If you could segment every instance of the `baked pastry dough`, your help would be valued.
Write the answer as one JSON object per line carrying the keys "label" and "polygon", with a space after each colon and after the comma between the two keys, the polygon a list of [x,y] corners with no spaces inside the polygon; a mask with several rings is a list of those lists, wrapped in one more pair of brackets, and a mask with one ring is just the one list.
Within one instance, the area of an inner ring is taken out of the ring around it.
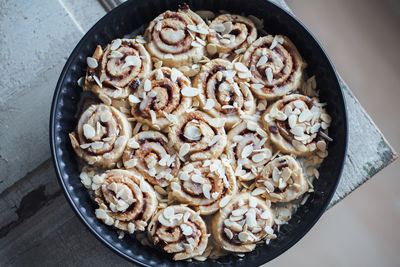
{"label": "baked pastry dough", "polygon": [[260,38],[250,45],[243,57],[243,62],[250,70],[252,74],[252,79],[251,89],[259,98],[271,100],[281,97],[297,89],[300,85],[303,69],[305,65],[302,58],[297,49],[294,45],[287,37],[279,35],[275,36],[269,35]]}
{"label": "baked pastry dough", "polygon": [[[200,73],[194,78],[193,86],[201,90],[198,98],[200,102],[200,107],[207,113],[214,117],[226,119],[225,127],[229,128],[239,120],[241,115],[251,115],[255,113],[256,107],[254,98],[249,88],[245,83],[245,80],[240,78],[242,74],[250,74],[247,68],[241,63],[236,63],[234,64],[226,60],[220,59],[214,59],[202,66]],[[237,65],[241,67],[236,67]],[[243,76],[247,78],[248,76]]]}
{"label": "baked pastry dough", "polygon": [[98,45],[92,57],[87,59],[88,67],[83,88],[85,90],[89,90],[96,94],[105,104],[110,104],[112,101],[125,99],[130,94],[131,90],[136,88],[139,84],[141,79],[151,71],[152,66],[150,56],[142,44],[138,43],[133,39],[115,39],[104,50]]}
{"label": "baked pastry dough", "polygon": [[220,156],[224,149],[227,141],[224,125],[225,120],[220,118],[212,118],[206,114],[200,111],[189,111],[181,116],[179,122],[171,127],[168,136],[170,141],[176,149],[181,159],[189,159],[193,161],[216,158]]}
{"label": "baked pastry dough", "polygon": [[245,17],[238,15],[224,14],[217,17],[213,20],[209,26],[210,30],[210,34],[208,35],[208,39],[209,45],[215,45],[218,53],[227,54],[235,54],[235,50],[238,55],[239,54],[245,51],[245,50],[252,42],[256,40],[257,36],[257,31],[256,27],[253,22],[249,19]]}
{"label": "baked pastry dough", "polygon": [[208,27],[202,19],[195,13],[188,8],[185,7],[176,12],[170,11],[164,12],[152,21],[146,30],[145,37],[149,42],[146,47],[151,55],[159,60],[161,60],[165,66],[178,68],[182,66],[191,66],[201,60],[205,53],[205,37],[208,32]]}
{"label": "baked pastry dough", "polygon": [[176,123],[180,115],[191,107],[192,98],[188,96],[184,96],[181,91],[186,88],[190,88],[191,84],[190,80],[179,71],[174,68],[163,67],[153,71],[147,76],[143,80],[138,89],[132,97],[130,97],[130,102],[132,106],[131,112],[135,119],[140,122],[144,123],[157,130],[164,129],[171,124]]}
{"label": "baked pastry dough", "polygon": [[154,185],[158,185],[162,187],[165,187],[169,185],[171,180],[177,175],[180,166],[180,162],[175,151],[168,143],[168,139],[161,133],[153,131],[144,131],[137,134],[129,140],[123,155],[123,162],[126,169],[137,171],[149,182]]}
{"label": "baked pastry dough", "polygon": [[136,230],[144,231],[147,223],[155,211],[158,205],[155,191],[138,173],[125,170],[113,169],[115,170],[109,170],[95,179],[101,181],[101,186],[95,190],[95,200],[99,207],[95,212],[97,218],[102,220],[108,225],[112,225],[119,229],[132,233]]}
{"label": "baked pastry dough", "polygon": [[288,202],[298,198],[308,191],[309,187],[308,183],[300,165],[292,156],[285,155],[276,158],[267,164],[260,175],[256,180],[256,195],[260,195],[273,202]]}
{"label": "baked pastry dough", "polygon": [[148,230],[149,235],[155,245],[159,247],[168,253],[174,254],[173,259],[176,260],[181,260],[190,258],[201,255],[205,250],[207,246],[208,240],[206,225],[200,215],[189,208],[182,205],[174,205],[158,211],[153,217],[149,225]]}
{"label": "baked pastry dough", "polygon": [[262,119],[266,130],[270,133],[270,138],[272,142],[280,151],[288,154],[292,154],[300,156],[306,156],[317,150],[317,141],[324,139],[318,133],[323,132],[325,135],[331,119],[316,98],[310,98],[306,96],[297,94],[285,96],[285,97],[277,101],[268,108],[263,115]]}
{"label": "baked pastry dough", "polygon": [[212,235],[217,244],[225,250],[233,252],[250,252],[256,247],[256,243],[263,239],[268,238],[268,236],[273,234],[272,226],[274,225],[275,212],[267,205],[265,201],[253,196],[248,193],[240,193],[230,200],[228,204],[213,217],[211,223],[212,227],[211,229]]}
{"label": "baked pastry dough", "polygon": [[69,134],[72,146],[79,157],[83,158],[88,164],[106,168],[113,168],[121,157],[128,140],[132,134],[131,126],[125,115],[113,107],[102,104],[97,105],[92,105],[82,113],[75,131]]}
{"label": "baked pastry dough", "polygon": [[232,165],[235,169],[235,174],[241,181],[250,181],[259,175],[264,167],[269,161],[272,156],[272,148],[270,144],[267,132],[265,132],[259,124],[253,121],[242,121],[242,122],[230,130],[227,135],[228,139],[226,149],[226,153]]}
{"label": "baked pastry dough", "polygon": [[222,160],[212,159],[210,160],[198,161],[187,163],[183,166],[179,173],[175,178],[171,186],[172,190],[172,196],[180,202],[182,203],[186,203],[198,210],[199,210],[201,215],[209,215],[214,213],[220,209],[219,204],[222,198],[233,196],[237,192],[236,179],[229,163]]}

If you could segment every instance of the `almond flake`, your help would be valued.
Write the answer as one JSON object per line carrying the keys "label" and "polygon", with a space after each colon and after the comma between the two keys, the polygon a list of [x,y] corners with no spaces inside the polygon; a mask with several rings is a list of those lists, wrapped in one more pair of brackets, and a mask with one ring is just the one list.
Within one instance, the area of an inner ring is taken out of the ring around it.
{"label": "almond flake", "polygon": [[242,72],[249,72],[248,68],[242,63],[238,62],[237,62],[235,64],[234,62],[234,67],[237,71]]}
{"label": "almond flake", "polygon": [[127,56],[125,59],[125,63],[122,68],[128,67],[131,66],[140,66],[141,62],[140,58],[137,56]]}
{"label": "almond flake", "polygon": [[146,79],[144,83],[144,91],[147,92],[151,90],[152,89],[152,85],[150,80]]}
{"label": "almond flake", "polygon": [[326,113],[322,113],[320,117],[321,117],[321,118],[325,123],[330,124],[332,120],[332,118]]}
{"label": "almond flake", "polygon": [[183,74],[181,72],[174,68],[172,68],[171,73],[171,80],[174,82],[176,82],[178,77],[181,77]]}
{"label": "almond flake", "polygon": [[270,46],[270,49],[274,49],[278,43],[275,37],[274,38]]}
{"label": "almond flake", "polygon": [[250,197],[249,200],[249,207],[254,208],[256,208],[257,204],[257,202],[255,198],[254,197]]}
{"label": "almond flake", "polygon": [[94,69],[98,67],[98,63],[96,59],[92,57],[88,57],[86,58],[86,62],[88,66],[88,67]]}
{"label": "almond flake", "polygon": [[232,42],[228,39],[222,38],[224,39],[220,39],[220,41],[221,43],[226,45],[231,43]]}
{"label": "almond flake", "polygon": [[97,84],[98,86],[102,88],[103,84],[102,86],[102,83],[99,78],[95,75],[94,74],[93,78]]}
{"label": "almond flake", "polygon": [[211,43],[207,45],[207,50],[208,54],[213,55],[217,53],[217,46],[215,44],[211,44]]}
{"label": "almond flake", "polygon": [[304,128],[300,126],[296,125],[296,126],[290,129],[290,132],[295,135],[298,136],[303,136],[304,134]]}
{"label": "almond flake", "polygon": [[210,199],[210,191],[212,187],[210,184],[204,184],[202,185],[202,189],[204,196],[208,199]]}
{"label": "almond flake", "polygon": [[115,39],[112,43],[110,47],[110,50],[114,51],[114,50],[118,49],[121,45],[122,44],[122,40],[120,39]]}
{"label": "almond flake", "polygon": [[87,139],[93,138],[96,134],[95,130],[92,126],[88,124],[84,124],[83,126],[83,130],[84,134]]}
{"label": "almond flake", "polygon": [[173,217],[174,215],[174,209],[172,207],[168,207],[164,209],[163,214],[166,219],[169,219]]}
{"label": "almond flake", "polygon": [[224,25],[220,23],[215,23],[217,24],[213,24],[212,23],[211,28],[218,32],[223,32],[225,31],[225,27]]}
{"label": "almond flake", "polygon": [[135,96],[136,95],[129,95],[128,99],[130,103],[136,104],[134,103],[140,103],[140,99]]}
{"label": "almond flake", "polygon": [[137,158],[133,158],[135,159],[131,159],[125,162],[124,163],[125,167],[129,169],[133,168],[137,165],[138,161]]}
{"label": "almond flake", "polygon": [[193,41],[191,44],[192,47],[198,48],[202,48],[203,46],[199,43],[197,41]]}
{"label": "almond flake", "polygon": [[140,182],[140,190],[144,193],[148,192],[149,190],[148,184],[142,179]]}
{"label": "almond flake", "polygon": [[135,232],[135,224],[131,222],[128,224],[128,231],[131,235],[132,234]]}
{"label": "almond flake", "polygon": [[252,191],[251,195],[255,196],[260,195],[265,193],[267,191],[263,188],[256,188],[256,189]]}
{"label": "almond flake", "polygon": [[111,112],[107,111],[106,111],[102,113],[101,112],[100,118],[102,122],[108,122],[112,117],[112,116]]}
{"label": "almond flake", "polygon": [[210,147],[217,143],[221,138],[221,136],[219,135],[215,135],[212,139],[208,145]]}
{"label": "almond flake", "polygon": [[256,65],[256,67],[262,66],[263,65],[267,63],[268,61],[268,57],[264,55],[262,55]]}
{"label": "almond flake", "polygon": [[252,157],[252,161],[253,161],[257,163],[261,162],[262,161],[265,159],[266,159],[266,154],[264,153],[257,153],[259,154],[254,154]]}
{"label": "almond flake", "polygon": [[158,220],[163,226],[170,227],[174,226],[174,224],[166,219],[163,215],[160,215],[158,218]]}
{"label": "almond flake", "polygon": [[111,51],[111,52],[108,56],[108,58],[122,58],[124,56],[121,52],[117,51]]}
{"label": "almond flake", "polygon": [[181,94],[184,96],[191,97],[197,96],[200,92],[200,90],[199,89],[187,86],[185,87],[181,90]]}
{"label": "almond flake", "polygon": [[225,28],[223,32],[225,34],[227,34],[231,32],[232,30],[232,26],[233,26],[231,21],[230,21],[223,23],[223,24]]}
{"label": "almond flake", "polygon": [[219,194],[219,192],[213,192],[211,195],[211,197],[215,200],[218,198]]}
{"label": "almond flake", "polygon": [[186,155],[190,150],[190,145],[188,143],[184,143],[181,147],[179,151],[179,156],[182,157]]}
{"label": "almond flake", "polygon": [[312,116],[313,116],[311,112],[309,111],[311,110],[305,109],[304,109],[301,114],[300,114],[298,119],[300,123],[303,122],[311,120]]}
{"label": "almond flake", "polygon": [[91,147],[95,150],[101,149],[103,147],[104,143],[105,142],[100,141],[96,141],[96,142],[91,143]]}
{"label": "almond flake", "polygon": [[231,196],[226,196],[222,198],[219,203],[219,207],[222,208],[226,206],[231,199]]}
{"label": "almond flake", "polygon": [[234,216],[241,216],[245,214],[248,210],[248,208],[242,208],[234,210],[232,212],[233,217]]}
{"label": "almond flake", "polygon": [[271,84],[273,80],[273,76],[272,69],[269,67],[268,66],[265,70],[266,75],[268,82],[269,83]]}
{"label": "almond flake", "polygon": [[241,158],[246,158],[252,154],[253,152],[253,144],[248,144],[250,145],[245,146],[242,151],[241,156]]}
{"label": "almond flake", "polygon": [[246,243],[249,239],[249,234],[246,232],[240,232],[238,236],[239,240],[244,243],[245,241]]}
{"label": "almond flake", "polygon": [[196,183],[203,184],[204,182],[204,180],[201,175],[195,174],[194,173],[191,177],[191,180]]}
{"label": "almond flake", "polygon": [[252,84],[251,87],[256,90],[260,90],[265,87],[264,86],[263,84]]}
{"label": "almond flake", "polygon": [[224,228],[224,231],[226,235],[229,239],[232,239],[233,238],[233,234],[231,230],[227,228]]}

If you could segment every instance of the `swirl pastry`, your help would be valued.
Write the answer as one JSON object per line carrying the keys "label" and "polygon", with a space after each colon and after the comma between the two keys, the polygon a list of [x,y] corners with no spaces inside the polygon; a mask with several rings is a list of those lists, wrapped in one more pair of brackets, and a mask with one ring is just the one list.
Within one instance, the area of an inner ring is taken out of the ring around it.
{"label": "swirl pastry", "polygon": [[227,14],[223,14],[215,18],[209,26],[210,30],[208,37],[209,46],[216,46],[216,52],[226,54],[231,54],[235,51],[239,54],[241,50],[245,51],[245,50],[252,42],[256,40],[257,36],[257,31],[256,27],[253,22],[249,19],[243,16]]}
{"label": "swirl pastry", "polygon": [[177,117],[190,108],[192,101],[192,97],[182,95],[182,90],[190,88],[191,83],[190,80],[179,71],[174,68],[162,67],[162,68],[155,70],[148,75],[140,85],[136,93],[132,96],[130,101],[132,106],[131,113],[138,121],[146,124],[156,129],[164,129],[169,125],[177,122]]}
{"label": "swirl pastry", "polygon": [[224,118],[226,119],[225,127],[230,127],[240,119],[240,115],[251,115],[255,113],[256,107],[254,98],[249,88],[240,77],[246,78],[248,76],[241,76],[243,75],[250,74],[247,68],[241,63],[237,63],[233,64],[227,60],[219,59],[215,59],[202,66],[200,73],[195,78],[193,82],[193,86],[201,90],[198,98],[202,109],[213,117]]}
{"label": "swirl pastry", "polygon": [[262,119],[266,130],[270,133],[270,138],[272,142],[280,151],[288,154],[292,154],[300,156],[306,156],[313,152],[317,149],[316,143],[323,138],[317,134],[320,133],[327,134],[326,130],[329,126],[331,119],[316,98],[313,99],[303,95],[295,94],[286,96],[272,104],[265,112]]}
{"label": "swirl pastry", "polygon": [[113,225],[117,228],[132,233],[136,230],[144,231],[147,223],[157,208],[158,203],[155,192],[151,186],[141,177],[137,173],[125,170],[114,169],[108,171],[96,178],[103,181],[101,185],[95,192],[95,200],[99,207],[95,212],[97,218],[102,220],[108,225]]}
{"label": "swirl pastry", "polygon": [[236,194],[237,189],[235,176],[231,167],[229,164],[217,159],[211,159],[213,160],[208,160],[192,162],[185,164],[171,185],[172,191],[172,196],[182,203],[187,203],[192,206],[197,210],[199,210],[201,215],[209,215],[214,213],[218,210],[221,199]]}
{"label": "swirl pastry", "polygon": [[152,219],[148,228],[148,233],[154,244],[168,253],[174,254],[173,259],[176,260],[181,260],[191,258],[203,254],[207,246],[208,241],[208,237],[205,223],[198,213],[187,207],[180,205],[174,205],[158,211]]}
{"label": "swirl pastry", "polygon": [[206,114],[200,111],[191,111],[181,115],[179,122],[171,127],[168,136],[170,141],[179,153],[179,157],[183,159],[189,159],[193,161],[216,158],[220,156],[224,149],[227,141],[224,125],[225,120],[220,118],[212,118]]}
{"label": "swirl pastry", "polygon": [[252,196],[248,193],[241,193],[235,196],[230,202],[213,217],[211,223],[212,227],[211,229],[212,235],[217,244],[225,250],[233,252],[250,252],[256,247],[256,243],[265,238],[269,238],[268,236],[273,234],[272,227],[274,223],[275,214],[273,210],[267,205],[265,201]]}
{"label": "swirl pastry", "polygon": [[147,45],[147,49],[152,56],[163,61],[164,66],[174,67],[178,68],[182,66],[189,66],[201,60],[205,53],[205,37],[208,32],[208,27],[202,19],[195,13],[188,8],[182,8],[178,12],[168,11],[164,12],[151,22],[146,30],[145,36],[149,42]]}
{"label": "swirl pastry", "polygon": [[153,131],[145,131],[137,134],[129,140],[123,155],[123,162],[126,169],[139,172],[146,180],[152,184],[164,187],[168,186],[173,177],[177,175],[180,166],[180,162],[173,148],[168,143],[168,139],[161,133]]}
{"label": "swirl pastry", "polygon": [[308,191],[309,187],[308,183],[304,175],[300,165],[293,157],[286,155],[276,158],[267,164],[260,175],[256,180],[256,188],[252,194],[255,195],[260,195],[273,202],[288,202],[298,198]]}
{"label": "swirl pastry", "polygon": [[268,140],[268,135],[256,122],[250,121],[245,122],[243,121],[229,131],[227,135],[228,139],[226,150],[227,156],[235,170],[235,174],[241,181],[248,181],[252,180],[259,175],[264,167],[269,161],[272,156],[272,148]]}
{"label": "swirl pastry", "polygon": [[73,147],[78,156],[82,158],[91,165],[107,168],[113,168],[121,157],[126,145],[126,144],[132,133],[131,125],[127,120],[126,116],[113,107],[102,104],[98,105],[92,105],[82,113],[75,131],[69,134],[70,139]]}
{"label": "swirl pastry", "polygon": [[281,97],[297,89],[301,82],[302,72],[305,65],[300,54],[295,46],[287,37],[278,35],[274,37],[270,35],[257,39],[246,51],[243,57],[243,62],[250,70],[252,74],[252,80],[251,89],[259,98],[271,100]]}
{"label": "swirl pastry", "polygon": [[150,56],[142,44],[137,43],[132,39],[116,39],[110,44],[104,50],[98,45],[92,57],[87,58],[88,70],[85,79],[84,90],[89,90],[98,95],[101,100],[107,104],[111,104],[111,100],[115,100],[127,98],[130,93],[132,88],[135,89],[140,82],[140,79],[151,71],[151,61]]}

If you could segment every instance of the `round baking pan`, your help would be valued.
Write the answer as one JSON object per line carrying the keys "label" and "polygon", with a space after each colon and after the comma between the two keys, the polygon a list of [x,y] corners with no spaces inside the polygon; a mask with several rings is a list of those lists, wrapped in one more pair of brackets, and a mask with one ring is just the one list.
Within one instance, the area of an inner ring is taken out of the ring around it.
{"label": "round baking pan", "polygon": [[[324,212],[334,193],[340,178],[344,162],[347,143],[347,124],[345,103],[338,78],[328,57],[318,42],[306,28],[295,18],[271,2],[264,0],[195,0],[191,1],[167,0],[131,0],[119,6],[107,14],[92,27],[81,40],[71,54],[61,74],[55,90],[51,111],[50,126],[50,144],[55,168],[61,186],[70,204],[82,221],[97,238],[116,253],[135,263],[145,266],[217,266],[222,264],[232,266],[258,266],[273,259],[291,247],[308,232]],[[268,245],[257,246],[256,250],[241,257],[227,256],[217,260],[208,260],[204,262],[174,262],[170,256],[153,248],[144,246],[129,237],[119,240],[116,231],[96,219],[94,212],[95,207],[87,191],[80,181],[78,160],[71,146],[68,135],[76,126],[80,99],[82,92],[76,81],[86,72],[86,57],[91,56],[97,44],[104,47],[112,40],[134,32],[140,33],[151,20],[166,10],[177,10],[179,5],[186,2],[194,10],[211,10],[215,12],[222,10],[235,14],[253,15],[264,20],[264,29],[270,34],[282,34],[288,36],[296,46],[308,65],[307,70],[309,74],[316,76],[321,101],[328,103],[327,110],[333,119],[329,134],[334,139],[329,145],[329,154],[320,168],[320,178],[314,181],[315,191],[308,200],[292,217],[288,224],[282,226],[277,238]]]}

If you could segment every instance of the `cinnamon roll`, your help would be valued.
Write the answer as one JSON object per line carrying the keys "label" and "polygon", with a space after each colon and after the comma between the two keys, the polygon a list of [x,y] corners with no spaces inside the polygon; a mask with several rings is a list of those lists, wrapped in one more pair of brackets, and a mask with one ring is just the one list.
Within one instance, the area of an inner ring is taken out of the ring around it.
{"label": "cinnamon roll", "polygon": [[265,112],[262,119],[266,130],[270,133],[270,138],[272,142],[280,151],[288,154],[292,154],[300,156],[307,156],[317,149],[316,143],[324,138],[321,136],[327,136],[327,130],[331,121],[331,117],[326,112],[316,98],[309,98],[307,96],[296,94],[286,96],[272,104]]}
{"label": "cinnamon roll", "polygon": [[222,209],[213,217],[211,223],[212,227],[211,229],[212,235],[217,244],[225,250],[233,252],[250,252],[256,247],[256,243],[263,239],[272,237],[274,231],[273,231],[272,227],[274,223],[275,214],[273,210],[268,206],[264,200],[252,196],[248,193],[241,193],[237,195]]}
{"label": "cinnamon roll", "polygon": [[289,202],[302,196],[309,189],[309,185],[304,175],[301,167],[297,160],[290,156],[286,155],[276,158],[267,164],[260,175],[256,178],[256,188],[251,194],[261,196],[273,202]]}
{"label": "cinnamon roll", "polygon": [[216,46],[216,52],[219,53],[229,55],[234,53],[237,54],[243,53],[246,49],[252,42],[256,40],[257,36],[257,31],[256,27],[253,22],[249,19],[245,17],[238,15],[224,14],[215,18],[209,26],[210,30],[210,34],[208,36],[208,50],[215,51],[214,47],[211,50],[210,46]]}
{"label": "cinnamon roll", "polygon": [[168,139],[161,133],[153,131],[144,131],[135,135],[133,138],[129,139],[123,155],[123,162],[126,169],[137,171],[149,182],[154,185],[158,185],[162,187],[165,187],[169,185],[171,180],[177,175],[180,166],[180,162],[175,151],[168,143]]}
{"label": "cinnamon roll", "polygon": [[189,66],[201,60],[205,53],[205,37],[208,33],[208,27],[201,18],[187,7],[185,7],[176,12],[170,11],[166,11],[160,15],[151,22],[146,30],[145,36],[149,41],[147,48],[150,54],[154,57],[162,61],[165,66],[178,68],[182,66]]}
{"label": "cinnamon roll", "polygon": [[243,62],[250,70],[252,74],[252,79],[251,89],[259,98],[271,100],[281,97],[297,89],[301,82],[302,73],[305,66],[302,58],[297,49],[294,45],[287,37],[279,35],[275,36],[268,35],[260,38],[250,45],[243,57]]}
{"label": "cinnamon roll", "polygon": [[178,152],[179,157],[183,160],[189,159],[193,161],[216,158],[220,156],[224,149],[227,141],[226,135],[224,127],[225,120],[221,118],[212,118],[206,114],[200,111],[190,111],[181,115],[179,122],[171,127],[168,136],[170,141],[174,146]]}
{"label": "cinnamon roll", "polygon": [[152,65],[150,56],[142,44],[138,43],[133,39],[115,39],[104,50],[98,45],[92,57],[87,58],[88,67],[83,88],[85,90],[89,90],[96,94],[104,103],[110,105],[112,101],[119,100],[127,98],[130,93],[132,88],[134,89],[139,85],[141,78],[148,74],[151,70]]}
{"label": "cinnamon roll", "polygon": [[173,259],[176,260],[182,260],[202,255],[207,246],[208,241],[208,237],[205,223],[198,213],[187,207],[180,205],[174,205],[158,211],[153,217],[148,228],[148,233],[154,244],[168,253],[174,254]]}
{"label": "cinnamon roll", "polygon": [[196,161],[194,162],[186,163],[173,181],[171,188],[173,197],[182,203],[187,203],[197,210],[199,210],[201,215],[209,215],[215,213],[219,208],[220,200],[226,197],[230,197],[236,194],[237,189],[235,176],[231,167],[227,162],[217,159],[212,159],[210,160]]}
{"label": "cinnamon roll", "polygon": [[220,59],[215,59],[202,66],[200,73],[195,78],[193,82],[193,86],[201,90],[198,98],[200,103],[200,107],[209,114],[214,117],[226,119],[225,127],[230,127],[238,121],[241,115],[251,115],[255,113],[256,109],[256,104],[253,96],[249,88],[245,83],[245,79],[250,77],[248,69],[241,63],[236,63],[234,64],[226,60]]}
{"label": "cinnamon roll", "polygon": [[130,96],[131,112],[135,119],[140,122],[148,125],[157,130],[164,129],[168,126],[177,122],[180,115],[191,107],[192,101],[191,95],[185,92],[192,90],[190,80],[179,71],[174,68],[162,67],[151,72],[143,81],[134,95]]}
{"label": "cinnamon roll", "polygon": [[92,105],[82,113],[75,131],[69,134],[70,139],[73,147],[78,156],[82,158],[91,165],[107,168],[113,168],[121,157],[128,140],[131,136],[132,132],[131,125],[127,120],[126,116],[113,107],[102,104],[97,105]]}
{"label": "cinnamon roll", "polygon": [[266,164],[268,163],[272,156],[272,148],[268,139],[268,134],[261,128],[259,124],[253,121],[243,121],[228,132],[227,136],[228,140],[226,148],[226,153],[232,165],[235,169],[235,174],[241,181],[248,181],[252,180],[259,175]]}
{"label": "cinnamon roll", "polygon": [[156,210],[158,203],[154,189],[137,173],[125,170],[114,169],[108,171],[96,178],[103,181],[101,185],[95,192],[95,200],[99,207],[95,212],[98,219],[102,220],[105,224],[110,225],[122,230],[132,233],[136,230],[140,231],[144,231],[148,221]]}

